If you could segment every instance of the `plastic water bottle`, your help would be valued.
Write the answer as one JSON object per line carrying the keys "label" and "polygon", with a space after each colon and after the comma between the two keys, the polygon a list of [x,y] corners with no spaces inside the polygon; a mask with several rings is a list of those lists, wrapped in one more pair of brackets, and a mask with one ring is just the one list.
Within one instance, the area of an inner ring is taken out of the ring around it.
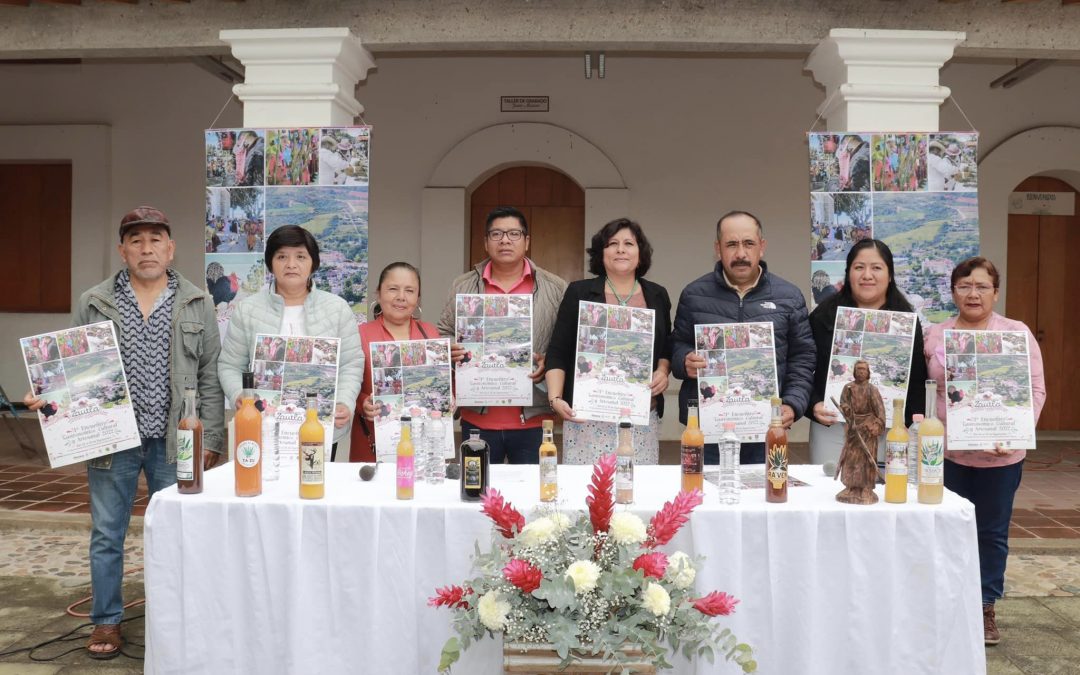
{"label": "plastic water bottle", "polygon": [[919,450],[918,431],[920,424],[925,416],[921,414],[914,414],[913,421],[908,431],[909,435],[907,454],[907,464],[908,472],[907,481],[908,485],[918,485],[918,470]]}
{"label": "plastic water bottle", "polygon": [[440,411],[432,411],[430,419],[425,426],[425,436],[427,457],[429,464],[426,471],[426,481],[430,484],[441,484],[446,480],[445,443],[446,428]]}
{"label": "plastic water bottle", "polygon": [[279,478],[280,464],[280,454],[278,446],[278,434],[279,424],[274,414],[268,414],[264,413],[261,421],[262,459],[261,464],[263,481],[274,481]]}
{"label": "plastic water bottle", "polygon": [[425,481],[428,465],[428,445],[426,441],[425,430],[430,424],[427,414],[427,410],[422,408],[414,408],[411,420],[411,434],[414,444],[415,452],[414,469],[415,483]]}
{"label": "plastic water bottle", "polygon": [[724,504],[737,504],[740,500],[741,486],[739,473],[741,442],[735,431],[735,422],[728,421],[724,423],[724,432],[719,442],[719,480],[720,502]]}

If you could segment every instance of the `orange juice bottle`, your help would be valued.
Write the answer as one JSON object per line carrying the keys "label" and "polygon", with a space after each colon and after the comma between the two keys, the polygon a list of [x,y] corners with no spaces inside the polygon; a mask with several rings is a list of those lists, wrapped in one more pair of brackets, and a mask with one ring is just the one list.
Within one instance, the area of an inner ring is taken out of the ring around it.
{"label": "orange juice bottle", "polygon": [[905,503],[907,498],[907,453],[909,434],[904,424],[904,411],[905,401],[902,397],[893,398],[893,425],[886,436],[886,454],[885,501],[891,503]]}
{"label": "orange juice bottle", "polygon": [[243,373],[243,383],[242,404],[235,414],[234,421],[236,439],[235,462],[235,495],[241,497],[258,496],[262,491],[261,443],[262,415],[255,406],[254,374],[249,371]]}
{"label": "orange juice bottle", "polygon": [[325,431],[318,418],[318,395],[314,392],[308,392],[306,402],[306,418],[299,430],[299,474],[299,497],[306,499],[322,499],[325,493]]}
{"label": "orange juice bottle", "polygon": [[690,399],[688,403],[687,424],[681,438],[681,465],[682,471],[681,490],[688,492],[695,489],[703,491],[704,449],[704,436],[699,426],[698,399]]}

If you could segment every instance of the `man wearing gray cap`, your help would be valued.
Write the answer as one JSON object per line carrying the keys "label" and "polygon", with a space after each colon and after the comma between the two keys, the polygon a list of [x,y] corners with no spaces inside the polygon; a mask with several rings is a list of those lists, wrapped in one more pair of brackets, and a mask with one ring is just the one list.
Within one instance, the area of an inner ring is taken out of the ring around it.
{"label": "man wearing gray cap", "polygon": [[[93,598],[90,617],[95,625],[87,649],[91,658],[106,659],[117,656],[123,643],[119,626],[123,615],[122,586],[124,545],[140,472],[145,473],[150,494],[176,482],[176,434],[185,386],[197,388],[198,412],[204,426],[205,468],[218,464],[223,446],[223,395],[217,379],[217,360],[220,344],[214,305],[208,295],[170,268],[175,252],[169,221],[159,209],[140,206],[125,215],[120,222],[118,252],[127,267],[81,295],[75,311],[73,325],[78,326],[107,320],[114,322],[142,445],[90,460],[87,467],[92,520],[90,559]],[[28,393],[25,402],[34,410],[45,402]]]}

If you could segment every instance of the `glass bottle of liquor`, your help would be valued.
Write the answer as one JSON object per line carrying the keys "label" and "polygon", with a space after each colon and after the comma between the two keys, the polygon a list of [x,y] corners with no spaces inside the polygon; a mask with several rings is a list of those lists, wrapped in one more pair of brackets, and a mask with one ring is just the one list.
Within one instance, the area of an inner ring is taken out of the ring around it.
{"label": "glass bottle of liquor", "polygon": [[540,497],[541,502],[551,502],[557,500],[558,488],[557,476],[558,466],[557,449],[553,441],[553,420],[543,420],[543,439],[539,449]]}
{"label": "glass bottle of liquor", "polygon": [[299,430],[299,496],[304,499],[322,499],[325,494],[325,430],[318,418],[318,393],[308,392],[306,400],[306,418]]}
{"label": "glass bottle of liquor", "polygon": [[886,454],[885,501],[891,503],[905,503],[907,498],[907,451],[909,434],[904,424],[904,411],[905,401],[902,397],[893,398],[893,425],[886,436]]}
{"label": "glass bottle of liquor", "polygon": [[782,410],[782,400],[778,397],[772,397],[771,402],[771,421],[766,434],[766,477],[765,486],[767,502],[782,503],[787,501],[788,483],[788,445],[787,432],[783,425]]}
{"label": "glass bottle of liquor", "polygon": [[197,414],[196,405],[196,392],[193,386],[185,386],[183,406],[177,429],[177,458],[176,467],[178,492],[182,494],[197,494],[203,492],[203,426]]}
{"label": "glass bottle of liquor", "polygon": [[241,497],[257,496],[262,493],[261,443],[262,415],[255,405],[254,372],[247,371],[242,374],[243,390],[241,397],[242,402],[234,417],[234,423],[236,439],[235,476],[235,495]]}
{"label": "glass bottle of liquor", "polygon": [[688,400],[687,425],[682,434],[681,441],[681,466],[682,474],[681,491],[703,490],[704,435],[699,426],[698,399]]}
{"label": "glass bottle of liquor", "polygon": [[415,466],[415,451],[411,436],[411,417],[407,414],[400,417],[400,438],[396,450],[396,495],[398,500],[410,500],[414,498]]}
{"label": "glass bottle of liquor", "polygon": [[469,438],[461,445],[462,466],[461,471],[461,500],[466,501],[480,501],[483,493],[489,485],[489,474],[490,448],[487,442],[480,438],[480,433],[478,429],[471,429]]}
{"label": "glass bottle of liquor", "polygon": [[919,469],[918,502],[924,504],[941,504],[943,497],[944,451],[945,444],[944,426],[936,414],[937,398],[937,384],[935,380],[926,380],[926,413],[919,427]]}
{"label": "glass bottle of liquor", "polygon": [[908,471],[907,482],[909,486],[918,486],[919,439],[918,429],[921,423],[924,418],[924,414],[914,414],[912,423],[908,430],[909,439],[908,443],[907,454]]}
{"label": "glass bottle of liquor", "polygon": [[633,428],[629,409],[624,408],[620,412],[620,420],[618,424],[618,440],[616,450],[616,502],[620,504],[633,504],[634,482],[634,464],[635,452],[633,444]]}

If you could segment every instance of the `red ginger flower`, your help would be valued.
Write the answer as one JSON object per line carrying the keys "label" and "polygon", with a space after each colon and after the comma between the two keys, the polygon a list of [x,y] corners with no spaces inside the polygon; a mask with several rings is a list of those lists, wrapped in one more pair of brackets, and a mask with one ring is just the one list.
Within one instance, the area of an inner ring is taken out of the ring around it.
{"label": "red ginger flower", "polygon": [[648,528],[649,536],[645,544],[647,548],[653,548],[667,544],[687,521],[694,508],[702,503],[702,492],[696,489],[690,492],[680,492],[673,501],[667,502],[656,514],[651,520]]}
{"label": "red ginger flower", "polygon": [[640,555],[633,563],[633,569],[642,571],[646,577],[652,577],[658,579],[662,579],[666,571],[668,564],[668,560],[667,555],[661,552],[654,552]]}
{"label": "red ginger flower", "polygon": [[453,609],[460,608],[469,609],[469,603],[463,598],[467,595],[472,594],[472,589],[453,585],[436,589],[437,596],[429,598],[428,605],[432,607],[446,606]]}
{"label": "red ginger flower", "polygon": [[505,502],[498,490],[488,488],[482,496],[482,512],[490,517],[495,524],[498,531],[506,538],[514,538],[515,529],[519,533],[525,524],[525,517],[513,507],[509,502]]}
{"label": "red ginger flower", "polygon": [[614,502],[612,494],[616,464],[616,454],[603,455],[594,466],[592,482],[588,487],[589,496],[586,500],[594,533],[607,532],[614,509]]}
{"label": "red ginger flower", "polygon": [[703,597],[690,601],[696,610],[707,616],[730,615],[735,610],[735,606],[740,601],[727,593],[714,591]]}
{"label": "red ginger flower", "polygon": [[508,564],[503,568],[503,574],[505,579],[525,593],[528,594],[540,587],[543,578],[543,574],[541,570],[528,562],[520,559],[510,559]]}

